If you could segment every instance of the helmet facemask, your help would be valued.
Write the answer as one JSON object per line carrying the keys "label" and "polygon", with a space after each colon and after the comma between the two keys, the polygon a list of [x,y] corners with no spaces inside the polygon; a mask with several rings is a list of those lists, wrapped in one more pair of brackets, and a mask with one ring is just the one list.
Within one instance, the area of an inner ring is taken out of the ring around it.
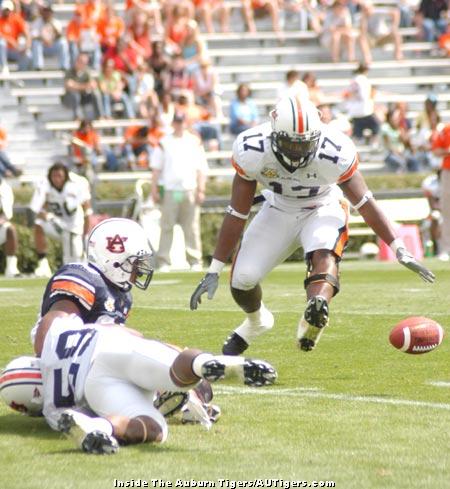
{"label": "helmet facemask", "polygon": [[318,145],[321,132],[318,129],[307,133],[291,135],[284,131],[273,131],[271,134],[271,141],[272,149],[278,160],[286,170],[293,174],[297,169],[306,167],[314,157]]}
{"label": "helmet facemask", "polygon": [[153,255],[145,253],[147,254],[129,256],[123,263],[117,265],[124,272],[129,275],[128,284],[130,289],[132,284],[133,285],[142,290],[146,290],[151,282],[154,270],[153,265]]}

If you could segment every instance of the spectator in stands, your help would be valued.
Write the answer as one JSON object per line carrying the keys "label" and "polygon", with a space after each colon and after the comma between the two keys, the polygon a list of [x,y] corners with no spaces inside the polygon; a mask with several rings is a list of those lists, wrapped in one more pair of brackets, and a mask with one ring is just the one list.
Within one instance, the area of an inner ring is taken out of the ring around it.
{"label": "spectator in stands", "polygon": [[4,128],[0,127],[0,175],[3,177],[20,176],[23,172],[15,166],[11,161],[5,150],[7,146],[7,133]]}
{"label": "spectator in stands", "polygon": [[76,60],[74,68],[67,71],[65,77],[65,94],[62,101],[73,111],[74,118],[78,120],[90,117],[82,116],[82,110],[84,113],[88,105],[92,106],[95,119],[101,118],[102,114],[100,95],[98,89],[97,83],[93,78],[88,67],[89,57],[85,54],[80,54]]}
{"label": "spectator in stands", "polygon": [[259,120],[259,115],[257,107],[251,97],[251,93],[249,85],[241,82],[238,87],[236,92],[237,96],[231,101],[230,108],[230,129],[231,133],[236,135],[243,131],[255,126]]}
{"label": "spectator in stands", "polygon": [[186,35],[181,43],[181,54],[184,60],[187,71],[192,74],[198,71],[200,60],[206,56],[206,45],[202,38],[196,21],[190,20],[187,25]]}
{"label": "spectator in stands", "polygon": [[368,66],[362,63],[358,67],[348,89],[344,91],[343,96],[346,101],[347,112],[353,126],[353,136],[360,141],[364,137],[366,131],[370,132],[370,142],[375,141],[380,129],[380,124],[378,119],[375,114],[374,95],[374,90],[367,75],[368,73]]}
{"label": "spectator in stands", "polygon": [[124,90],[125,87],[123,82],[121,73],[115,69],[114,59],[108,58],[104,61],[102,71],[98,80],[103,106],[103,115],[107,118],[112,118],[113,114],[113,110],[118,103],[121,104],[120,111],[123,112],[126,118],[135,118],[135,113],[133,105],[128,95]]}
{"label": "spectator in stands", "polygon": [[165,29],[165,34],[164,39],[166,48],[170,54],[181,54],[181,46],[187,34],[188,24],[193,19],[188,7],[184,4],[177,4],[171,9],[171,14],[167,19]]}
{"label": "spectator in stands", "polygon": [[429,94],[426,99],[424,105],[424,110],[417,115],[415,133],[412,139],[413,146],[418,156],[424,163],[426,167],[437,168],[440,166],[440,159],[436,158],[431,149],[433,140],[437,135],[441,127],[441,120],[437,108],[437,97],[433,94]]}
{"label": "spectator in stands", "polygon": [[195,7],[196,17],[205,24],[206,30],[209,34],[214,32],[213,16],[217,12],[219,19],[221,32],[229,32],[229,28],[230,8],[224,0],[192,0]]}
{"label": "spectator in stands", "polygon": [[128,34],[130,46],[135,50],[137,55],[144,60],[148,60],[152,54],[151,27],[147,12],[138,9],[134,11],[128,28]]}
{"label": "spectator in stands", "polygon": [[71,149],[72,158],[75,172],[81,175],[88,175],[91,167],[96,173],[100,168],[100,158],[104,157],[106,161],[104,167],[106,171],[116,171],[119,166],[118,161],[114,153],[109,148],[100,146],[100,137],[98,133],[94,128],[91,121],[87,120],[82,120],[78,129],[73,133]]}
{"label": "spectator in stands", "polygon": [[76,9],[71,20],[68,24],[66,30],[66,35],[69,45],[69,50],[71,59],[72,67],[74,67],[80,53],[88,55],[88,62],[94,70],[100,70],[102,56],[100,42],[100,37],[97,31],[97,24],[89,18],[85,19],[80,11]]}
{"label": "spectator in stands", "polygon": [[50,167],[47,174],[47,178],[36,187],[31,200],[30,207],[36,216],[34,228],[35,247],[38,258],[38,264],[34,274],[39,277],[50,277],[52,273],[47,258],[47,235],[61,242],[63,250],[63,263],[76,262],[82,261],[84,253],[83,236],[87,233],[89,226],[89,219],[92,214],[90,187],[88,182],[84,177],[71,173],[64,164],[57,162]]}
{"label": "spectator in stands", "polygon": [[302,78],[302,80],[305,84],[307,88],[310,100],[317,106],[323,105],[326,101],[326,96],[320,87],[318,86],[316,76],[311,72],[305,72]]}
{"label": "spectator in stands", "polygon": [[154,202],[160,202],[161,208],[161,235],[157,258],[157,264],[161,271],[167,271],[170,266],[170,251],[173,239],[173,227],[178,223],[182,227],[185,239],[186,253],[187,260],[193,271],[200,271],[202,267],[202,251],[200,229],[200,206],[205,197],[205,183],[208,166],[204,151],[199,139],[187,130],[185,117],[180,114],[175,114],[173,122],[173,133],[162,138],[159,145],[155,150],[151,164],[152,172],[152,181],[151,194]]}
{"label": "spectator in stands", "polygon": [[80,0],[76,5],[76,12],[81,16],[84,23],[91,23],[96,26],[100,20],[105,16],[106,7],[106,3],[102,0]]}
{"label": "spectator in stands", "polygon": [[200,62],[200,68],[194,75],[194,94],[196,102],[206,108],[213,117],[218,118],[223,118],[223,113],[221,97],[222,93],[220,88],[217,74],[208,59],[203,58]]}
{"label": "spectator in stands", "polygon": [[255,21],[255,17],[254,10],[257,16],[263,15],[267,12],[270,16],[272,21],[272,30],[276,33],[279,38],[282,38],[282,34],[280,26],[280,8],[278,0],[242,0],[242,8],[247,28],[250,33],[256,33],[257,31]]}
{"label": "spectator in stands", "polygon": [[30,51],[31,45],[31,40],[28,27],[26,23],[20,15],[14,11],[14,5],[12,0],[3,0],[1,4],[0,25],[0,72],[4,74],[9,73],[8,61],[17,61],[19,70],[24,70],[28,69],[31,61]]}
{"label": "spectator in stands", "polygon": [[170,92],[164,91],[160,97],[159,112],[161,121],[164,131],[168,133],[172,130],[172,125],[173,119],[175,112],[175,103],[173,97]]}
{"label": "spectator in stands", "polygon": [[212,114],[204,107],[195,103],[191,92],[187,92],[186,95],[180,95],[175,106],[175,113],[185,117],[185,123],[188,128],[192,129],[199,134],[202,141],[206,146],[209,151],[215,151],[219,149],[220,145],[220,131],[217,125],[210,121]]}
{"label": "spectator in stands", "polygon": [[424,243],[424,248],[427,252],[428,246],[430,242],[432,250],[431,254],[432,256],[440,254],[440,244],[442,220],[440,200],[441,190],[441,184],[440,180],[441,172],[439,168],[437,172],[427,176],[422,182],[421,187],[424,195],[428,200],[430,211],[429,215],[421,225],[421,230]]}
{"label": "spectator in stands", "polygon": [[328,48],[331,54],[331,58],[333,62],[339,62],[341,55],[341,49],[343,45],[347,53],[347,57],[348,61],[355,61],[355,40],[358,34],[353,27],[351,15],[350,11],[346,4],[345,0],[335,0],[333,4],[328,8],[320,30],[320,42],[322,46]]}
{"label": "spectator in stands", "polygon": [[30,30],[32,41],[32,62],[34,70],[42,70],[44,67],[44,56],[57,56],[58,60],[59,68],[67,71],[70,67],[70,61],[68,43],[64,35],[60,22],[54,19],[51,4],[45,4],[40,7],[40,16],[33,21],[30,26]]}
{"label": "spectator in stands", "polygon": [[154,27],[155,32],[160,35],[162,35],[164,31],[162,20],[161,11],[161,7],[160,3],[162,4],[167,2],[155,0],[126,0],[125,4],[126,12],[126,18],[129,24],[132,18],[139,12],[145,13],[149,27]]}
{"label": "spectator in stands", "polygon": [[381,125],[381,132],[383,140],[387,153],[385,160],[386,165],[392,170],[398,173],[405,171],[415,172],[420,170],[420,163],[414,154],[413,156],[410,138],[408,133],[405,129],[401,127],[400,114],[398,109],[392,109],[387,112],[386,122]]}
{"label": "spectator in stands", "polygon": [[446,124],[436,135],[432,141],[432,149],[435,155],[441,159],[441,203],[442,223],[441,248],[438,258],[443,261],[449,261],[450,257],[450,124]]}
{"label": "spectator in stands", "polygon": [[[373,4],[372,0],[360,0],[361,12],[361,35],[368,40],[370,45],[374,46],[381,46],[388,43],[394,43],[394,53],[395,59],[399,60],[403,59],[402,46],[402,38],[399,30],[400,24],[400,11],[398,7],[384,7],[381,9],[376,9]],[[372,58],[370,48],[366,48],[366,44],[364,42],[361,46],[364,57],[364,62],[370,65]]]}
{"label": "spectator in stands", "polygon": [[149,113],[148,123],[142,126],[131,126],[126,129],[124,137],[125,141],[122,152],[127,162],[127,166],[130,170],[141,169],[139,170],[148,169],[155,149],[158,145],[160,140],[164,135],[164,130],[160,120],[158,111],[155,109]]}
{"label": "spectator in stands", "polygon": [[447,0],[421,0],[420,4],[415,17],[415,22],[418,28],[421,29],[422,38],[428,42],[433,42],[437,40],[440,35],[445,33],[446,31],[449,19],[449,6]]}
{"label": "spectator in stands", "polygon": [[175,98],[188,90],[193,91],[193,77],[187,69],[185,61],[180,53],[173,56],[172,62],[165,79],[165,83],[164,90],[170,92]]}
{"label": "spectator in stands", "polygon": [[154,41],[152,44],[152,52],[151,56],[149,60],[149,64],[155,78],[155,90],[160,98],[164,91],[165,81],[169,69],[171,64],[171,59],[166,55],[163,42],[159,41]]}
{"label": "spectator in stands", "polygon": [[114,68],[122,74],[122,78],[126,84],[128,93],[134,95],[136,88],[136,82],[135,71],[140,63],[143,61],[131,45],[127,36],[120,38],[117,42],[116,47],[112,48],[112,47],[107,50],[104,55],[104,61],[112,59],[114,63]]}
{"label": "spectator in stands", "polygon": [[108,48],[116,46],[117,42],[125,33],[125,24],[122,18],[117,15],[112,4],[106,4],[103,16],[100,17],[96,24],[102,51],[106,51]]}
{"label": "spectator in stands", "polygon": [[8,172],[4,172],[4,168],[0,167],[0,245],[4,245],[4,252],[6,256],[5,278],[21,277],[17,264],[18,237],[16,229],[14,225],[11,221],[13,214],[14,195],[12,189],[5,180],[5,176],[7,176]]}
{"label": "spectator in stands", "polygon": [[295,96],[309,98],[308,88],[305,82],[301,80],[300,73],[296,70],[289,70],[286,74],[285,83],[280,86],[277,91],[277,99],[280,99],[284,96]]}
{"label": "spectator in stands", "polygon": [[152,74],[147,62],[141,62],[137,68],[136,73],[136,92],[135,99],[138,109],[139,116],[145,118],[149,117],[151,110],[158,107],[159,102],[157,94],[155,90],[155,80],[153,74]]}

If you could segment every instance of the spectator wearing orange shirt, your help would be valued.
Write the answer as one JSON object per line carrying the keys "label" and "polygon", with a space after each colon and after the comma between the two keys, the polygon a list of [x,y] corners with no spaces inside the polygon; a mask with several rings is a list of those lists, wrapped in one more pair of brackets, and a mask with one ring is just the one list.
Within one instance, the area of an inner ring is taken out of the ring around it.
{"label": "spectator wearing orange shirt", "polygon": [[159,115],[157,110],[153,110],[150,115],[147,125],[141,126],[129,126],[125,132],[125,143],[123,149],[123,155],[126,159],[128,167],[133,170],[138,167],[141,169],[148,169],[149,167],[151,156],[160,139],[165,135],[159,119]]}
{"label": "spectator wearing orange shirt", "polygon": [[119,38],[121,38],[125,32],[125,24],[122,18],[117,15],[116,14],[112,5],[108,4],[105,9],[104,14],[97,22],[97,32],[99,36],[101,46],[104,51],[110,47],[115,47]]}
{"label": "spectator wearing orange shirt", "polygon": [[220,144],[220,130],[218,125],[210,121],[212,114],[204,107],[195,103],[194,103],[192,94],[188,91],[185,95],[181,95],[175,107],[175,113],[184,115],[187,127],[198,133],[203,143],[207,146],[208,150],[213,151],[219,150]]}
{"label": "spectator wearing orange shirt", "polygon": [[90,20],[84,20],[82,13],[80,11],[76,10],[71,20],[68,24],[66,30],[66,36],[69,43],[69,49],[72,67],[75,65],[75,61],[80,53],[86,53],[89,57],[89,62],[93,69],[98,70],[100,69],[102,56],[98,32],[97,31],[96,23]]}
{"label": "spectator wearing orange shirt", "polygon": [[435,155],[442,158],[441,169],[441,202],[442,228],[439,259],[446,262],[450,260],[450,124],[446,124],[436,135],[432,140],[432,149]]}
{"label": "spectator wearing orange shirt", "polygon": [[0,25],[0,71],[3,73],[9,73],[7,61],[17,61],[19,70],[24,70],[28,69],[31,61],[30,51],[31,41],[26,23],[20,15],[14,12],[14,3],[10,0],[3,0],[1,4]]}
{"label": "spectator wearing orange shirt", "polygon": [[189,14],[189,9],[184,5],[175,5],[172,10],[170,17],[166,21],[165,37],[164,41],[167,48],[171,54],[181,54],[181,46],[187,36],[188,24],[192,19]]}
{"label": "spectator wearing orange shirt", "polygon": [[81,2],[77,4],[76,8],[76,12],[79,13],[83,21],[87,23],[97,24],[105,15],[106,7],[102,0],[86,0],[85,2]]}
{"label": "spectator wearing orange shirt", "polygon": [[71,150],[72,158],[77,173],[82,174],[86,174],[87,167],[91,166],[95,171],[99,171],[99,157],[103,155],[106,158],[105,169],[109,171],[114,171],[118,169],[118,160],[112,151],[108,148],[101,146],[99,135],[89,120],[82,120],[78,129],[73,133]]}

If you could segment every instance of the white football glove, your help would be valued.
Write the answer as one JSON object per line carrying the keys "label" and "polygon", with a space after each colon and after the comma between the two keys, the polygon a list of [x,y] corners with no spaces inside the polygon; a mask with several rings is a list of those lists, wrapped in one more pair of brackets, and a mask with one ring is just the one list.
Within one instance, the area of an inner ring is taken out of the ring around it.
{"label": "white football glove", "polygon": [[403,247],[399,247],[396,252],[396,256],[399,263],[416,273],[425,281],[431,283],[435,282],[435,275],[429,270],[415,259],[407,249]]}

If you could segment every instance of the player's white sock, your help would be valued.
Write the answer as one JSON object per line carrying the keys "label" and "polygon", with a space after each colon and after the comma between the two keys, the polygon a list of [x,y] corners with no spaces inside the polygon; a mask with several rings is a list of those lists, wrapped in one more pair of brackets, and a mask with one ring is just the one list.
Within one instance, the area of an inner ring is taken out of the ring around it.
{"label": "player's white sock", "polygon": [[14,256],[6,256],[6,263],[5,274],[9,276],[13,276],[18,274],[20,273],[17,266],[17,256],[13,255]]}
{"label": "player's white sock", "polygon": [[255,338],[273,327],[274,323],[274,318],[271,312],[267,309],[262,302],[260,309],[252,313],[248,313],[245,321],[234,331],[240,336],[249,344]]}

